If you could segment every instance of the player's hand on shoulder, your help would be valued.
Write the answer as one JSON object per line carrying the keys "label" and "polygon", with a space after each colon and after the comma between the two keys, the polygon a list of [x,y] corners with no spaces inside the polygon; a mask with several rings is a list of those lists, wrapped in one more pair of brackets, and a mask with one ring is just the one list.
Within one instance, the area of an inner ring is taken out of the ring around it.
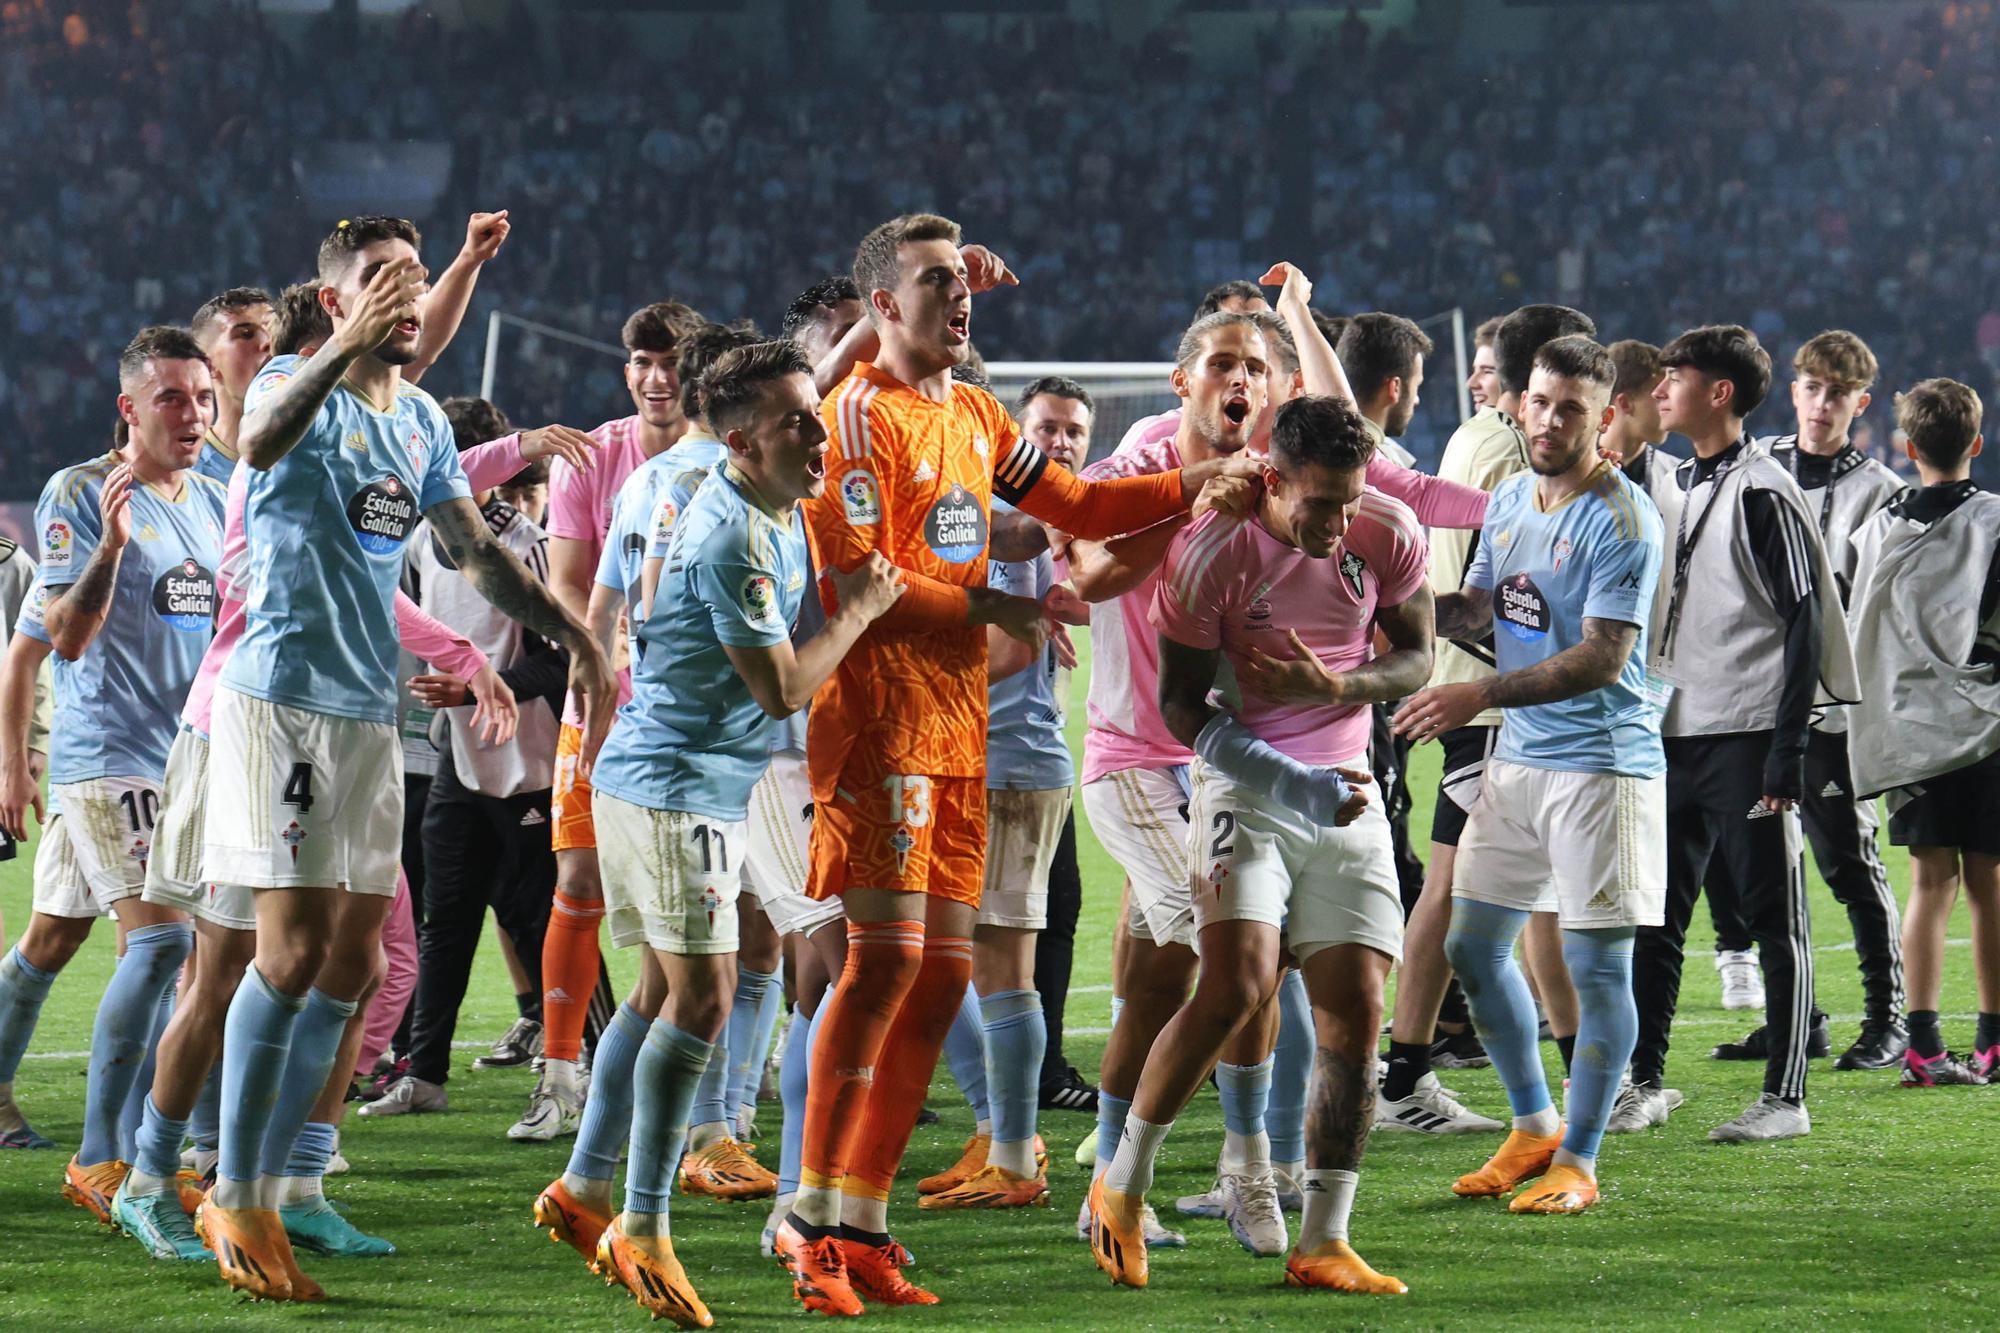
{"label": "player's hand on shoulder", "polygon": [[851,608],[867,622],[872,622],[888,611],[905,592],[902,571],[887,561],[879,551],[870,551],[866,558],[851,571],[844,573],[830,568],[829,574],[841,608]]}
{"label": "player's hand on shoulder", "polygon": [[531,463],[547,459],[560,458],[579,472],[588,472],[594,465],[598,443],[584,432],[565,425],[553,424],[521,433],[521,454],[524,462]]}
{"label": "player's hand on shoulder", "polygon": [[508,209],[495,212],[475,212],[469,216],[461,256],[471,262],[482,264],[495,256],[503,245],[511,230]]}
{"label": "player's hand on shoulder", "polygon": [[1183,500],[1191,506],[1210,482],[1219,478],[1261,482],[1264,466],[1262,460],[1242,454],[1237,454],[1186,465],[1181,470]]}
{"label": "player's hand on shoulder", "polygon": [[120,463],[110,471],[100,491],[99,506],[102,523],[101,546],[117,551],[127,545],[132,535],[131,499],[134,477],[129,464]]}
{"label": "player's hand on shoulder", "polygon": [[335,335],[351,354],[360,355],[370,353],[384,341],[397,324],[417,317],[419,303],[426,290],[427,272],[418,260],[409,256],[400,256],[384,263],[363,289],[347,322]]}
{"label": "player's hand on shoulder", "polygon": [[1286,261],[1278,261],[1259,280],[1260,285],[1281,286],[1277,303],[1294,302],[1301,306],[1309,306],[1313,289],[1311,281],[1298,266]]}
{"label": "player's hand on shoulder", "polygon": [[1019,278],[1006,264],[1002,258],[983,245],[974,244],[961,247],[960,254],[967,267],[967,283],[973,294],[978,294],[1002,285],[1019,285]]}
{"label": "player's hand on shoulder", "polygon": [[1204,484],[1193,505],[1191,515],[1197,519],[1212,509],[1231,517],[1247,518],[1253,513],[1263,488],[1260,476],[1253,478],[1222,476],[1212,477]]}

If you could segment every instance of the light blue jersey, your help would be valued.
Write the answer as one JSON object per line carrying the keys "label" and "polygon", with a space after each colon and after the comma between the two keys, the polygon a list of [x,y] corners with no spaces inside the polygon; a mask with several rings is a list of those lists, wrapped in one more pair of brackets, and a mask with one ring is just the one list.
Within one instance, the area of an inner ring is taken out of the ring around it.
{"label": "light blue jersey", "polygon": [[1540,512],[1536,498],[1536,476],[1529,472],[1506,480],[1495,490],[1465,585],[1493,589],[1497,669],[1503,673],[1530,667],[1581,643],[1585,617],[1638,625],[1638,640],[1615,683],[1565,701],[1506,709],[1496,752],[1501,759],[1531,767],[1651,778],[1665,770],[1657,717],[1646,695],[1647,628],[1662,559],[1663,525],[1652,501],[1617,469],[1606,465],[1583,490],[1552,512]]}
{"label": "light blue jersey", "polygon": [[[416,386],[402,383],[391,411],[380,411],[345,384],[335,389],[296,446],[269,471],[251,470],[244,519],[248,551],[245,629],[219,680],[243,694],[316,713],[394,725],[399,636],[392,607],[406,543],[424,510],[470,494],[449,423],[433,398]],[[289,355],[269,362],[246,395],[246,417],[296,373],[304,359]]]}
{"label": "light blue jersey", "polygon": [[[50,781],[59,785],[103,777],[162,778],[183,702],[211,640],[218,601],[215,572],[221,558],[227,488],[192,470],[183,474],[180,494],[171,500],[149,486],[135,484],[129,494],[132,535],[122,554],[106,623],[76,662],[54,657],[55,710],[51,735]],[[51,593],[77,582],[101,544],[100,492],[108,475],[121,461],[115,453],[58,472],[46,485],[35,514],[42,547],[36,583],[17,620],[18,631],[46,642],[51,640],[42,618]]]}
{"label": "light blue jersey", "polygon": [[643,567],[648,558],[664,558],[677,517],[694,491],[726,454],[726,447],[715,436],[691,428],[675,445],[636,468],[621,485],[614,501],[613,514],[594,581],[621,593],[625,601],[630,627],[632,661],[639,661],[638,629]]}
{"label": "light blue jersey", "polygon": [[200,453],[193,466],[193,470],[222,484],[227,488],[238,461],[222,450],[211,430],[204,438]]}
{"label": "light blue jersey", "polygon": [[[1057,666],[1055,647],[1051,642],[1032,665],[990,685],[987,763],[987,788],[1011,790],[1050,790],[1072,786],[1076,769],[1064,735],[1065,713],[1056,690]],[[988,562],[987,586],[997,591],[1041,600],[1055,583],[1053,558],[1045,551],[1029,562]]]}
{"label": "light blue jersey", "polygon": [[723,647],[769,647],[786,640],[808,588],[809,558],[798,523],[764,508],[732,465],[725,464],[697,492],[679,516],[651,611],[638,630],[642,653],[634,657],[632,699],[622,707],[591,778],[597,789],[644,808],[685,812],[730,822],[746,819],[749,794],[768,766],[774,723],[756,703]]}

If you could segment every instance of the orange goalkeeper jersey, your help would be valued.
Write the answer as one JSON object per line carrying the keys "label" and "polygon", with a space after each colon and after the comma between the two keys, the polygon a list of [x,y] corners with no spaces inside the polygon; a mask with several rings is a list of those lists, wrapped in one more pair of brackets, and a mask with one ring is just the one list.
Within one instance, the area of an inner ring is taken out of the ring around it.
{"label": "orange goalkeeper jersey", "polygon": [[[991,392],[954,381],[949,402],[936,403],[882,370],[863,362],[821,405],[830,435],[826,489],[805,507],[821,566],[850,571],[875,550],[904,572],[907,592],[859,640],[814,700],[808,730],[808,756],[816,800],[830,800],[840,780],[874,785],[890,774],[980,778],[985,772],[988,684],[985,626],[967,624],[968,589],[985,586],[991,498],[996,496],[1069,533],[1100,540],[1144,528],[1185,509],[1179,471],[1087,483],[1049,461],[1020,435],[1017,424]],[[821,584],[828,613],[837,608],[830,583]]]}

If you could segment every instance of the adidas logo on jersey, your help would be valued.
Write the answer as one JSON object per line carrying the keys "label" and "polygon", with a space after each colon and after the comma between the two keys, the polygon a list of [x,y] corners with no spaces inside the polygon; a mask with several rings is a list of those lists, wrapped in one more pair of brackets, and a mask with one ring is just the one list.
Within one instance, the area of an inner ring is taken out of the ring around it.
{"label": "adidas logo on jersey", "polygon": [[912,475],[912,482],[921,483],[934,480],[937,474],[935,470],[927,459],[920,460]]}
{"label": "adidas logo on jersey", "polygon": [[1821,791],[1820,796],[1828,798],[1837,798],[1845,795],[1837,782],[1830,780]]}

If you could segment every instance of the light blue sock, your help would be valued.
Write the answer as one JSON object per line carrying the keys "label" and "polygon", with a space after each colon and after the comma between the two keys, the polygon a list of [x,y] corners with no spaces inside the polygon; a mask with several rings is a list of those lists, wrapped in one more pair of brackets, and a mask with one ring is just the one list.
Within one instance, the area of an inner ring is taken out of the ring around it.
{"label": "light blue sock", "polygon": [[135,1170],[172,1182],[179,1171],[181,1144],[187,1130],[187,1120],[169,1120],[156,1108],[149,1094],[144,1098],[144,1109],[141,1126],[135,1137],[133,1164]]}
{"label": "light blue sock", "polygon": [[219,1140],[222,1071],[223,1061],[217,1059],[211,1066],[188,1122],[188,1137],[198,1151],[215,1151]]}
{"label": "light blue sock", "polygon": [[314,986],[294,1028],[283,1079],[276,1098],[261,1153],[261,1170],[267,1176],[283,1175],[295,1141],[331,1075],[343,1033],[358,1007],[357,1002],[337,1000]]}
{"label": "light blue sock", "polygon": [[818,1008],[811,1018],[795,1010],[786,1034],[784,1056],[780,1067],[779,1088],[782,1110],[781,1147],[778,1190],[780,1196],[796,1193],[800,1186],[804,1121],[806,1114],[812,1045],[821,1017],[827,1010],[826,998],[822,997]]}
{"label": "light blue sock", "polygon": [[1287,970],[1278,990],[1280,1022],[1273,1058],[1272,1089],[1264,1120],[1273,1163],[1296,1163],[1305,1159],[1304,1130],[1307,1093],[1312,1071],[1316,1041],[1310,1003],[1301,971]]}
{"label": "light blue sock", "polygon": [[[730,1025],[727,1021],[720,1038],[712,1046],[715,1057],[708,1061],[695,1094],[688,1123],[694,1127],[720,1122],[729,1128],[728,1132],[733,1135],[734,1109],[728,1102],[728,1090]],[[731,1015],[732,1020],[736,1011],[732,1006]]]}
{"label": "light blue sock", "polygon": [[286,1070],[294,1025],[306,1005],[306,997],[286,995],[272,987],[253,963],[247,969],[229,1008],[225,1024],[220,1095],[222,1110],[218,1141],[218,1178],[242,1185],[254,1184],[260,1177],[263,1144]]}
{"label": "light blue sock", "polygon": [[1110,1095],[1100,1089],[1098,1124],[1094,1173],[1101,1174],[1108,1170],[1115,1155],[1131,1108],[1131,1101]]}
{"label": "light blue sock", "polygon": [[983,1044],[985,1048],[988,1095],[995,1144],[1030,1142],[1036,1134],[1040,1073],[1047,1041],[1040,994],[1032,989],[1000,992],[980,998]]}
{"label": "light blue sock", "polygon": [[137,1138],[154,1078],[158,1046],[174,1010],[176,999],[175,988],[171,983],[161,998],[156,1022],[139,1075],[126,1099],[120,1118],[120,1158],[129,1162],[136,1160]]}
{"label": "light blue sock", "polygon": [[633,1068],[634,1104],[626,1181],[625,1209],[629,1213],[666,1215],[688,1127],[690,1109],[718,1048],[689,1034],[663,1018],[652,1023]]}
{"label": "light blue sock", "polygon": [[40,969],[27,961],[16,945],[0,961],[0,1085],[12,1083],[35,1029],[42,1006],[57,973]]}
{"label": "light blue sock", "polygon": [[[731,1072],[727,1101],[733,1114],[743,1106],[755,1104],[758,1089],[775,1041],[777,1023],[784,1011],[784,989],[774,973],[770,984],[765,987],[746,1041],[741,1050],[731,1038]],[[742,1003],[741,977],[739,977],[738,1005]],[[732,1022],[737,1010],[732,1009]]]}
{"label": "light blue sock", "polygon": [[1536,1115],[1552,1107],[1537,1041],[1538,1021],[1532,996],[1513,954],[1514,945],[1530,914],[1461,897],[1454,899],[1445,950],[1465,992],[1479,1036],[1509,1096],[1510,1105],[1516,1118]]}
{"label": "light blue sock", "polygon": [[169,923],[135,928],[127,933],[125,955],[119,960],[100,1003],[93,1027],[87,1078],[83,1134],[77,1157],[79,1165],[87,1166],[121,1158],[121,1118],[149,1054],[156,1029],[162,992],[169,990],[192,946],[192,926]]}
{"label": "light blue sock", "polygon": [[1636,1045],[1638,1017],[1631,979],[1634,928],[1563,931],[1563,954],[1578,995],[1580,1019],[1572,1065],[1568,1122],[1563,1147],[1580,1158],[1595,1158],[1621,1078]]}
{"label": "light blue sock", "polygon": [[337,1126],[332,1123],[307,1121],[300,1129],[295,1137],[290,1154],[279,1174],[290,1178],[315,1179],[324,1175],[337,1143]]}
{"label": "light blue sock", "polygon": [[726,1059],[718,1062],[724,1065],[724,1083],[721,1099],[726,1113],[722,1118],[734,1129],[736,1114],[743,1101],[742,1088],[754,1063],[768,1053],[769,1030],[762,1027],[766,998],[775,993],[782,999],[782,986],[776,984],[778,974],[752,971],[739,965],[736,988],[725,1030]]}
{"label": "light blue sock", "polygon": [[970,984],[945,1038],[943,1054],[953,1076],[978,1122],[990,1122],[991,1112],[986,1073],[986,1057],[978,997]]}
{"label": "light blue sock", "polygon": [[615,1176],[618,1162],[630,1133],[633,1110],[633,1068],[651,1025],[629,1002],[622,1004],[601,1036],[592,1069],[591,1087],[567,1170],[570,1174],[589,1179],[609,1181]]}
{"label": "light blue sock", "polygon": [[1267,1107],[1272,1090],[1274,1060],[1269,1057],[1253,1067],[1218,1062],[1215,1073],[1226,1128],[1230,1133],[1248,1136],[1265,1131]]}

